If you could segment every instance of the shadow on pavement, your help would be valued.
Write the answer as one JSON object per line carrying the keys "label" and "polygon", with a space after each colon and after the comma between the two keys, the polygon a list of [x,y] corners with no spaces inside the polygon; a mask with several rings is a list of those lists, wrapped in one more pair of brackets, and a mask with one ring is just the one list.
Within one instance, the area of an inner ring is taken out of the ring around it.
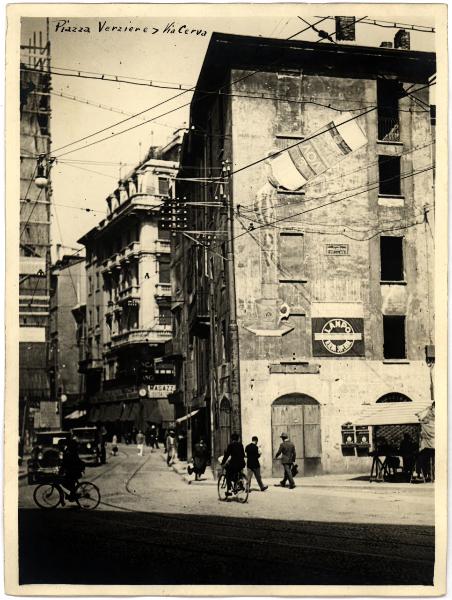
{"label": "shadow on pavement", "polygon": [[23,509],[19,511],[19,584],[127,584],[132,585],[177,584],[368,585],[432,585],[434,564],[434,528],[424,526],[403,526],[280,520],[283,515],[277,514],[279,520],[207,515],[172,514],[99,509],[89,512],[61,509],[53,511]]}

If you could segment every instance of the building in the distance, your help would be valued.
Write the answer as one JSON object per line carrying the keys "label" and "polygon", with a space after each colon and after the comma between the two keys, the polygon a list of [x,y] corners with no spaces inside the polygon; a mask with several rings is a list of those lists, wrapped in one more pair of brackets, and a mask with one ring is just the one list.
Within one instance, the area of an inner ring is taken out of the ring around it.
{"label": "building in the distance", "polygon": [[106,199],[108,216],[79,240],[86,248],[86,274],[87,280],[86,307],[77,313],[81,328],[85,329],[79,367],[85,378],[86,399],[89,408],[88,421],[105,426],[110,435],[128,436],[136,429],[145,429],[151,423],[166,429],[174,420],[174,409],[168,402],[168,394],[174,390],[173,366],[164,362],[164,345],[171,337],[171,315],[170,250],[169,231],[159,227],[159,213],[177,171],[178,163],[164,158],[153,150],[142,163],[119,182],[119,187]]}
{"label": "building in the distance", "polygon": [[20,83],[20,234],[19,257],[19,433],[23,442],[28,446],[33,430],[58,426],[55,402],[51,401],[47,370],[49,313],[50,264],[50,210],[51,188],[46,157],[49,156],[51,140],[51,118],[50,89],[51,85],[50,62],[50,42],[38,32],[26,43],[21,44]]}
{"label": "building in the distance", "polygon": [[[435,54],[409,50],[409,33],[396,34],[395,48],[313,43],[213,33],[192,101],[189,128],[183,144],[176,196],[187,201],[189,236],[176,233],[172,254],[174,337],[167,350],[177,368],[175,411],[191,422],[191,439],[207,434],[214,461],[223,453],[232,431],[238,431],[247,443],[256,434],[262,446],[263,473],[280,476],[280,462],[273,459],[283,431],[295,442],[301,474],[359,471],[369,468],[368,452],[372,431],[397,446],[406,431],[416,436],[416,413],[432,401],[430,365],[434,362],[433,317],[433,145],[429,106],[429,79],[435,71]],[[354,28],[348,20],[344,36],[350,41]]]}
{"label": "building in the distance", "polygon": [[51,269],[49,341],[48,367],[50,390],[50,397],[56,405],[60,419],[60,425],[65,428],[70,427],[85,421],[86,411],[84,393],[84,379],[78,368],[80,335],[78,329],[78,323],[74,319],[74,312],[83,304],[86,291],[86,279],[85,258],[78,253],[63,254],[61,246],[57,245],[57,259]]}

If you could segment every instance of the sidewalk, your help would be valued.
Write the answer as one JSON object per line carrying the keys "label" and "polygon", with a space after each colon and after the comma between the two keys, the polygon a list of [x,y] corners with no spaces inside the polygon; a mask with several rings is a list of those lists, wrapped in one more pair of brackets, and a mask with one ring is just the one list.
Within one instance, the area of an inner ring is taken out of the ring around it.
{"label": "sidewalk", "polygon": [[[369,476],[365,474],[347,474],[329,474],[307,477],[296,477],[295,481],[298,487],[309,488],[378,489],[404,490],[413,489],[427,493],[434,490],[434,484],[430,483],[416,484],[411,484],[407,482],[369,482]],[[216,486],[217,482],[210,467],[207,467],[206,471],[201,480],[195,482],[194,475],[189,475],[187,471],[188,462],[176,460],[170,467],[189,484],[193,483],[197,486]],[[269,478],[263,477],[264,483],[270,487],[279,486],[280,478]],[[166,463],[166,454],[162,453],[161,457]],[[257,486],[254,478],[251,486]]]}

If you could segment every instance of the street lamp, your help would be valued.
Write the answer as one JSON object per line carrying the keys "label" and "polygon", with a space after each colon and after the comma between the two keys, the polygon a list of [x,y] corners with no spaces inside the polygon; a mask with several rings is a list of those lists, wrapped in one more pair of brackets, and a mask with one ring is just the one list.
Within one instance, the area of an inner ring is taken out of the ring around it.
{"label": "street lamp", "polygon": [[35,184],[38,188],[42,189],[47,187],[49,183],[48,173],[51,165],[55,159],[50,157],[48,160],[45,154],[40,154],[37,161]]}

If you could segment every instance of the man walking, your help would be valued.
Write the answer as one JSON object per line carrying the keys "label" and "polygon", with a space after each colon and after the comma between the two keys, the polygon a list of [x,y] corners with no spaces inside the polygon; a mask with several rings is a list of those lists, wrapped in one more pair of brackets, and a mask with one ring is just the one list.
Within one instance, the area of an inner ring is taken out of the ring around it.
{"label": "man walking", "polygon": [[247,476],[248,480],[249,488],[251,487],[251,481],[254,473],[254,475],[261,491],[265,491],[269,487],[263,484],[260,472],[260,464],[259,459],[260,455],[260,451],[258,447],[258,439],[257,435],[252,437],[252,442],[246,446],[245,451],[247,459]]}
{"label": "man walking", "polygon": [[287,480],[289,483],[289,489],[294,489],[296,486],[292,474],[292,468],[294,463],[296,459],[296,452],[294,444],[290,441],[287,434],[283,432],[280,436],[282,442],[275,457],[277,460],[281,455],[281,462],[283,466],[284,470],[284,476],[282,481],[278,484],[284,488]]}

